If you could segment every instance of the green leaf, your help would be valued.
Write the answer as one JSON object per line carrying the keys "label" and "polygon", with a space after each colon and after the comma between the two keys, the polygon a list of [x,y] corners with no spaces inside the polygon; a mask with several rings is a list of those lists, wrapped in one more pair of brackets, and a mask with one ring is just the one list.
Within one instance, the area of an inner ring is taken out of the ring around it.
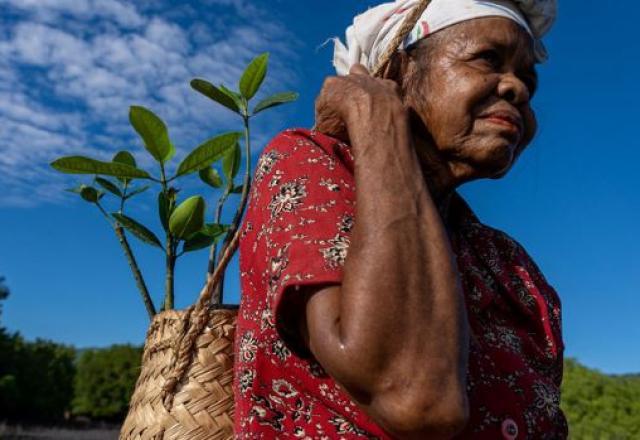
{"label": "green leaf", "polygon": [[120,152],[116,153],[112,159],[112,162],[115,162],[135,167],[137,166],[134,156],[129,152],[127,151],[118,151]]}
{"label": "green leaf", "polygon": [[83,199],[88,202],[93,203],[97,203],[100,198],[101,198],[99,193],[97,189],[93,187],[85,185],[80,186],[80,194]]}
{"label": "green leaf", "polygon": [[[126,151],[121,151],[116,153],[112,159],[112,162],[120,163],[131,166],[137,167],[137,165],[134,156],[130,152]],[[116,177],[123,184],[127,186],[131,179]]]}
{"label": "green leaf", "polygon": [[208,247],[218,241],[224,234],[228,230],[228,226],[216,224],[208,224],[187,239],[183,245],[183,252],[189,252]]}
{"label": "green leaf", "polygon": [[145,147],[149,152],[158,162],[163,163],[167,162],[175,153],[175,148],[171,143],[166,125],[160,118],[147,108],[139,106],[131,106],[129,114],[130,123],[143,140]]}
{"label": "green leaf", "polygon": [[148,190],[151,186],[149,185],[145,185],[145,186],[134,189],[134,190],[127,194],[126,199],[127,199],[131,198]]}
{"label": "green leaf", "polygon": [[99,177],[95,178],[96,183],[109,192],[117,196],[118,197],[122,197],[123,195],[119,188],[118,189],[117,185],[107,179]]}
{"label": "green leaf", "polygon": [[240,113],[240,109],[235,99],[234,99],[206,80],[196,78],[191,81],[190,84],[192,88],[211,99],[236,113]]}
{"label": "green leaf", "polygon": [[160,241],[155,234],[146,227],[135,220],[123,214],[117,213],[110,214],[127,230],[139,239],[144,242],[163,249],[163,247]]}
{"label": "green leaf", "polygon": [[197,232],[191,236],[184,242],[183,247],[183,252],[190,252],[203,249],[209,247],[218,240],[217,239],[201,233]]}
{"label": "green leaf", "polygon": [[199,176],[202,181],[207,184],[215,188],[221,188],[223,184],[221,177],[215,169],[209,166],[204,168],[199,171]]}
{"label": "green leaf", "polygon": [[233,188],[231,192],[235,194],[241,194],[243,190],[243,185],[238,185]]}
{"label": "green leaf", "polygon": [[221,224],[211,223],[205,225],[200,232],[207,235],[216,237],[225,233],[229,230],[229,225]]}
{"label": "green leaf", "polygon": [[240,114],[246,113],[247,106],[245,101],[243,97],[239,94],[229,89],[221,84],[219,87],[220,91],[224,93],[228,97],[233,100],[240,110]]}
{"label": "green leaf", "polygon": [[239,83],[239,89],[242,95],[245,99],[250,100],[255,95],[262,83],[266,75],[269,55],[268,53],[264,53],[253,59],[244,72]]}
{"label": "green leaf", "polygon": [[145,171],[131,166],[116,162],[105,162],[81,156],[69,156],[58,159],[50,164],[53,168],[61,172],[71,174],[92,174],[107,175],[126,178],[140,178],[151,179],[151,176]]}
{"label": "green leaf", "polygon": [[174,236],[180,239],[186,239],[193,234],[201,229],[204,224],[204,218],[205,204],[204,199],[200,196],[194,196],[187,199],[178,206],[171,215],[169,221],[169,229]]}
{"label": "green leaf", "polygon": [[242,133],[231,132],[213,138],[200,145],[185,158],[179,166],[176,177],[195,172],[210,165],[224,156],[237,142]]}
{"label": "green leaf", "polygon": [[238,172],[240,167],[241,157],[241,150],[240,146],[237,142],[232,150],[228,151],[223,158],[223,171],[226,178],[229,183],[232,183]]}
{"label": "green leaf", "polygon": [[164,162],[168,162],[170,160],[174,157],[176,153],[176,149],[172,142],[169,143],[170,147],[170,150],[167,156],[166,157]]}
{"label": "green leaf", "polygon": [[299,95],[294,92],[285,92],[281,93],[275,94],[261,101],[255,106],[253,112],[253,116],[264,110],[273,107],[297,100]]}

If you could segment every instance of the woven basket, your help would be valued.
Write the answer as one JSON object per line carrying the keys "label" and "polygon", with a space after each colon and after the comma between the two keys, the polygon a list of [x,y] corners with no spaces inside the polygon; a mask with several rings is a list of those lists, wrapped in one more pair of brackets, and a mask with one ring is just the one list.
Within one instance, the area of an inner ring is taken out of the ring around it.
{"label": "woven basket", "polygon": [[[237,307],[211,306],[215,290],[230,259],[237,248],[241,232],[237,230],[230,243],[225,249],[218,265],[200,295],[195,305],[183,311],[165,311],[154,317],[146,338],[141,370],[130,404],[129,412],[120,432],[120,440],[176,440],[180,439],[199,440],[232,440],[234,423],[233,374],[234,342],[237,314]],[[387,51],[382,55],[372,74],[377,77],[385,76],[392,55],[413,27],[431,0],[422,0],[405,20]]]}
{"label": "woven basket", "polygon": [[141,371],[130,404],[130,410],[120,432],[120,439],[165,439],[224,440],[233,438],[233,345],[237,314],[237,308],[208,310],[207,324],[202,334],[197,337],[191,361],[182,381],[177,385],[168,411],[163,400],[163,389],[170,378],[176,354],[176,342],[185,332],[184,327],[188,324],[190,309],[183,311],[165,311],[155,316],[148,331],[143,355]]}

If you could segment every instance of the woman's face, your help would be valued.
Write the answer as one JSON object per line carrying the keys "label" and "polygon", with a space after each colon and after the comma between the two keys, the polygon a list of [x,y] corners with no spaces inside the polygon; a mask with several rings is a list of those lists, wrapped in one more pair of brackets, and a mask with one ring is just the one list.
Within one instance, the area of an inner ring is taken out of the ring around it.
{"label": "woman's face", "polygon": [[453,176],[459,182],[485,177],[499,177],[506,173],[517,157],[532,139],[536,130],[535,116],[530,106],[530,99],[535,91],[537,78],[534,67],[533,41],[527,32],[514,22],[504,18],[493,17],[470,20],[445,29],[426,59],[421,59],[418,49],[415,70],[420,75],[405,96],[406,102],[423,123],[440,158],[446,162]]}

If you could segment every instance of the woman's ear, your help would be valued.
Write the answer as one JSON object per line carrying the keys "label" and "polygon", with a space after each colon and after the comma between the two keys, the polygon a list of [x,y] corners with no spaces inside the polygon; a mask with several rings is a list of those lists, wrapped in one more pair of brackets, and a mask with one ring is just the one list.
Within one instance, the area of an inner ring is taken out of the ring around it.
{"label": "woman's ear", "polygon": [[409,54],[406,51],[402,50],[395,53],[387,64],[383,72],[382,78],[391,80],[397,83],[400,89],[404,101],[405,95],[410,88],[413,75],[411,69],[415,69],[415,66],[411,66],[414,62]]}
{"label": "woman's ear", "polygon": [[402,87],[404,80],[404,74],[406,73],[410,58],[408,54],[403,50],[395,52],[386,65],[382,75],[382,79],[388,79],[392,80],[396,82]]}

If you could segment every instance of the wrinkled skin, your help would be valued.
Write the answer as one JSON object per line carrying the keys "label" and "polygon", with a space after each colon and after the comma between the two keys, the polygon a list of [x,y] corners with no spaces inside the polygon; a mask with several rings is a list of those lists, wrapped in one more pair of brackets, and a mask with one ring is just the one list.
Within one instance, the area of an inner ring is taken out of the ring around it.
{"label": "wrinkled skin", "polygon": [[[428,59],[421,43],[409,54],[401,51],[394,60],[397,77],[393,79],[402,87],[396,93],[410,111],[414,141],[426,175],[430,177],[436,193],[445,193],[467,181],[485,177],[496,178],[505,174],[536,133],[536,119],[529,103],[537,85],[537,77],[535,72],[532,39],[519,25],[507,19],[497,17],[472,20],[442,30]],[[353,105],[354,100],[348,99],[349,87],[335,86],[342,90],[323,89],[317,103],[317,124],[319,130],[345,138],[344,128],[340,124],[341,118],[332,109],[340,108],[344,115],[351,110],[343,108]],[[356,93],[369,94],[376,86],[371,82]],[[374,80],[392,87],[386,80]],[[387,102],[394,98],[387,96]]]}
{"label": "wrinkled skin", "polygon": [[460,278],[445,223],[448,194],[463,182],[484,177],[497,178],[505,173],[535,134],[536,120],[528,102],[535,88],[532,42],[527,33],[516,24],[504,18],[482,18],[464,22],[439,32],[428,52],[421,48],[396,56],[384,79],[372,78],[363,66],[355,65],[346,77],[328,77],[316,102],[316,129],[349,140],[354,155],[357,208],[341,285],[309,285],[302,291],[303,304],[291,304],[287,315],[303,341],[323,367],[377,423],[398,439],[449,439],[467,424],[469,410],[466,389],[469,330]]}

